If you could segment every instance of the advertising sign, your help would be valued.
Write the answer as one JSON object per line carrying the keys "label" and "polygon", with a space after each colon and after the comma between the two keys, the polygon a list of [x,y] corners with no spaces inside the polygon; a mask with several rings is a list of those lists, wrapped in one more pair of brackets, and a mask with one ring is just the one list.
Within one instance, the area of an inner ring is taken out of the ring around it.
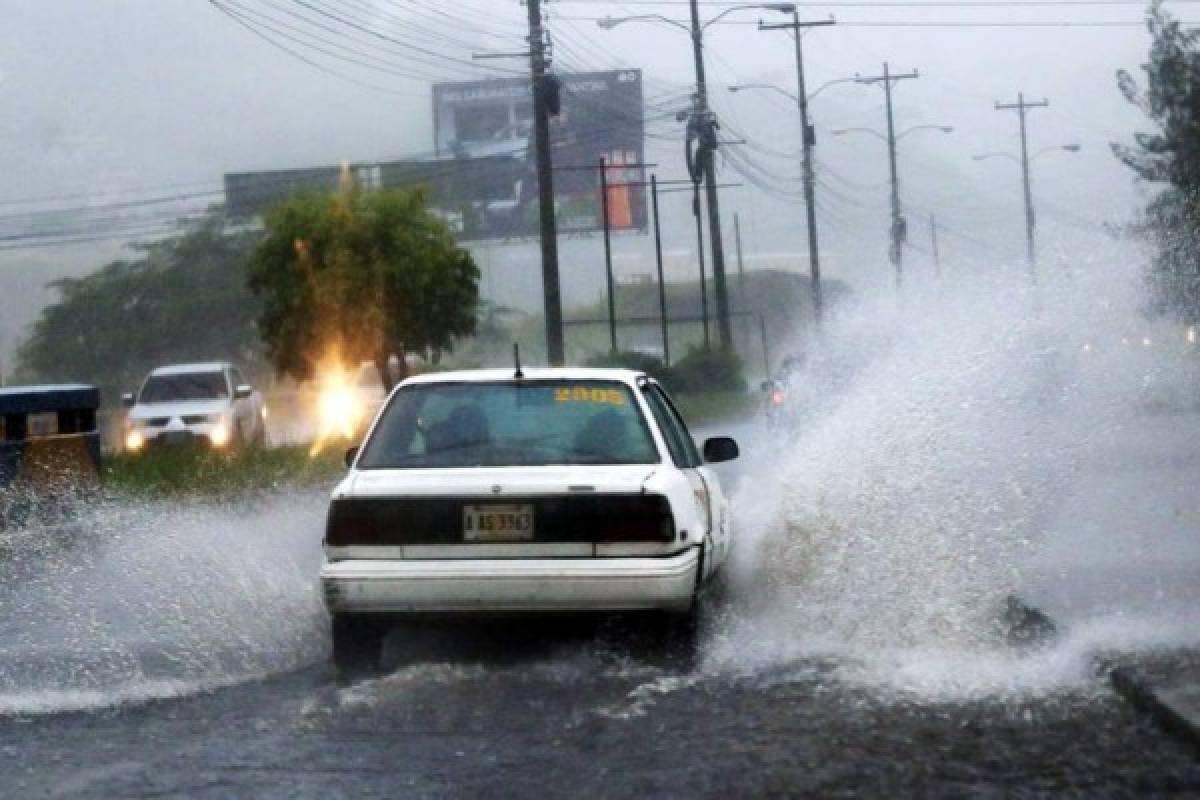
{"label": "advertising sign", "polygon": [[[433,85],[434,157],[350,166],[360,185],[367,189],[427,186],[434,210],[453,227],[460,240],[536,238],[540,230],[530,79],[518,77]],[[630,69],[560,75],[559,112],[549,120],[558,231],[562,234],[593,232],[602,228],[599,160],[607,161],[609,225],[612,231],[646,231],[647,203],[645,186],[643,169],[625,166],[643,163],[644,144],[643,103],[641,71]],[[298,191],[336,191],[342,166],[225,175],[226,206],[234,218],[249,218],[263,214],[268,208]]]}
{"label": "advertising sign", "polygon": [[[435,149],[444,174],[460,173],[444,180],[456,187],[454,192],[434,191],[442,202],[453,194],[453,208],[442,209],[452,216],[463,239],[537,236],[538,210],[533,134],[531,82],[526,77],[436,84],[433,90]],[[603,156],[609,165],[609,220],[612,230],[645,230],[648,222],[645,187],[625,185],[643,181],[643,171],[623,165],[642,163],[644,148],[643,99],[640,70],[631,69],[560,75],[560,113],[549,120],[558,228],[561,233],[594,231],[602,227],[599,164]]]}

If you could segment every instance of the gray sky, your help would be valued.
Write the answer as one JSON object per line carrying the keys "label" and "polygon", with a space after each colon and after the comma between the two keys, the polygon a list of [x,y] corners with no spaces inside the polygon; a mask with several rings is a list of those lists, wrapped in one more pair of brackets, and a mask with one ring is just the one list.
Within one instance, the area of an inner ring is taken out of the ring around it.
{"label": "gray sky", "polygon": [[[272,46],[201,0],[1,0],[0,10],[0,143],[8,167],[0,175],[0,215],[217,189],[222,172],[388,159],[431,150],[429,79],[460,79],[527,67],[518,60],[469,65],[471,49],[519,49],[524,9],[516,0],[460,0],[450,6],[433,0],[303,0],[451,57],[439,60],[376,41],[358,30],[342,41],[415,78],[369,71],[308,51],[320,63],[395,93],[376,91],[319,71]],[[895,70],[919,69],[921,77],[896,87],[897,128],[934,123],[955,125],[954,134],[915,132],[901,142],[899,170],[914,250],[908,260],[919,270],[928,236],[925,215],[935,212],[946,227],[942,252],[948,264],[1019,257],[1022,240],[1019,169],[1006,159],[972,163],[972,153],[1019,150],[1016,115],[993,110],[992,101],[1048,97],[1052,106],[1030,112],[1030,149],[1079,142],[1081,153],[1049,152],[1034,164],[1041,242],[1047,253],[1100,248],[1094,223],[1129,219],[1146,196],[1108,150],[1110,140],[1126,140],[1145,122],[1115,89],[1114,70],[1139,67],[1150,43],[1143,27],[864,27],[861,22],[1137,22],[1145,14],[1142,5],[1038,5],[1017,3],[987,7],[816,5],[803,9],[806,19],[835,15],[841,24],[805,36],[809,89],[833,79],[877,72],[886,58]],[[811,106],[818,130],[819,216],[832,274],[863,286],[886,278],[886,156],[882,143],[868,136],[831,136],[830,128],[884,125],[881,89],[849,83],[829,87]],[[772,93],[729,94],[723,87],[736,81],[770,81],[795,91],[792,43],[786,33],[759,33],[752,22],[780,14],[739,11],[708,30],[708,63],[713,102],[728,128],[751,139],[739,156],[787,182],[800,174],[795,160],[773,154],[797,149],[796,109]],[[554,0],[546,6],[559,70],[636,66],[645,70],[648,117],[685,104],[692,73],[688,39],[681,30],[655,23],[629,23],[607,32],[594,25],[596,16],[656,13],[684,20],[687,5]],[[7,350],[46,295],[38,287],[48,278],[95,268],[120,251],[115,242],[0,252],[0,352]],[[749,187],[726,192],[723,209],[740,212],[750,252],[783,253],[803,251],[802,208]],[[493,271],[484,292],[537,295],[536,252],[530,247],[490,247],[480,257]],[[599,290],[596,241],[564,243],[564,260],[576,266],[564,279],[570,295],[588,300]],[[662,118],[649,125],[648,155],[664,178],[683,175],[680,125]],[[686,198],[676,195],[664,210],[668,247],[687,249],[693,236]],[[311,14],[293,0],[228,0],[285,19],[284,8]],[[628,262],[651,253],[649,237],[625,237],[616,244]],[[89,195],[30,204],[30,198]],[[1186,21],[1191,5],[1172,5]],[[728,164],[721,177],[742,180]],[[725,6],[707,4],[706,19]]]}

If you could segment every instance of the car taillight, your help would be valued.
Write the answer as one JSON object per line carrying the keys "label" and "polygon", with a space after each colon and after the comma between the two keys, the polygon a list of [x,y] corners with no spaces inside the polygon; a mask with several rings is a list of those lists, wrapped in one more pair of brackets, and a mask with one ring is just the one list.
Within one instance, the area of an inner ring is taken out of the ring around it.
{"label": "car taillight", "polygon": [[673,517],[668,509],[665,513],[641,515],[614,519],[597,535],[597,541],[609,543],[620,542],[672,542],[675,536],[675,526]]}
{"label": "car taillight", "polygon": [[335,546],[381,544],[384,530],[383,519],[387,510],[384,504],[379,502],[343,499],[332,501],[327,515],[325,541],[328,545]]}
{"label": "car taillight", "polygon": [[[469,504],[486,504],[494,499],[490,497],[416,497],[338,498],[331,503],[326,522],[325,544],[333,547],[432,544],[442,545],[467,543],[464,532],[464,507]],[[529,504],[533,509],[534,541],[599,543],[628,542],[672,542],[676,536],[675,521],[668,499],[660,495],[625,494],[554,497],[505,497],[505,503]]]}
{"label": "car taillight", "polygon": [[771,396],[771,400],[774,405],[782,405],[785,399],[785,395],[783,391],[778,389],[773,392]]}

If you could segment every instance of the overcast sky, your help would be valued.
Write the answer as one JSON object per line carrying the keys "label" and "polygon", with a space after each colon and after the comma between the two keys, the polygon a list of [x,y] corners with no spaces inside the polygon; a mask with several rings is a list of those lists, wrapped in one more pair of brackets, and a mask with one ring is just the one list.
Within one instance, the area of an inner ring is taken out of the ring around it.
{"label": "overcast sky", "polygon": [[[336,29],[341,24],[313,9],[333,13],[447,56],[443,59],[376,40],[356,29],[337,41],[374,57],[389,71],[370,70],[291,45],[320,64],[376,89],[321,71],[273,46],[203,0],[0,0],[0,146],[7,168],[0,171],[0,214],[112,202],[174,191],[199,194],[218,188],[223,172],[391,159],[432,149],[429,89],[432,80],[521,73],[528,65],[518,60],[470,63],[470,50],[519,50],[525,9],[515,0],[422,0],[226,0],[265,18],[298,11]],[[811,31],[804,39],[809,91],[829,80],[878,72],[884,59],[897,71],[919,70],[920,78],[896,86],[897,129],[923,124],[953,124],[955,133],[915,132],[901,142],[899,172],[915,249],[927,245],[926,215],[935,214],[947,228],[943,243],[947,261],[1020,256],[1022,239],[1019,168],[1003,158],[974,163],[971,154],[1019,151],[1016,115],[993,110],[993,101],[1049,98],[1050,106],[1030,113],[1030,150],[1078,142],[1080,153],[1050,152],[1037,160],[1033,174],[1045,249],[1101,248],[1094,224],[1131,218],[1146,194],[1109,152],[1108,142],[1128,139],[1145,121],[1116,91],[1114,72],[1142,64],[1150,41],[1144,27],[870,27],[880,23],[1140,22],[1146,9],[1137,3],[1039,5],[1030,1],[980,7],[903,4],[888,8],[861,3],[805,6],[808,20],[836,16],[840,25]],[[847,82],[829,87],[811,105],[818,132],[819,214],[833,274],[859,285],[886,277],[886,150],[868,135],[831,136],[830,128],[885,126],[881,89]],[[595,17],[653,13],[686,20],[687,5],[553,0],[546,7],[559,70],[641,67],[645,72],[650,138],[648,154],[663,178],[683,175],[680,126],[664,113],[684,106],[693,78],[688,39],[681,29],[650,21],[601,30]],[[748,137],[739,157],[787,182],[798,177],[796,109],[774,93],[729,94],[723,87],[739,81],[767,81],[795,91],[793,44],[785,33],[756,31],[756,19],[783,20],[772,12],[742,11],[709,29],[706,40],[711,95],[728,134]],[[45,294],[36,289],[48,277],[97,267],[120,249],[115,243],[0,251],[0,344],[7,350]],[[802,252],[801,208],[748,186],[726,192],[725,211],[742,215],[749,252]],[[491,247],[482,258],[513,271],[488,277],[493,291],[508,280],[528,292],[537,269],[532,249]],[[687,249],[692,237],[686,200],[676,196],[665,212],[668,246]],[[565,260],[592,261],[595,242],[568,243]],[[650,255],[646,237],[619,240],[618,252]],[[567,287],[587,297],[597,282],[567,275]],[[705,3],[701,14],[710,19],[730,4]],[[90,195],[31,204],[30,198]],[[721,178],[743,180],[729,164]],[[1172,5],[1186,21],[1191,5]]]}

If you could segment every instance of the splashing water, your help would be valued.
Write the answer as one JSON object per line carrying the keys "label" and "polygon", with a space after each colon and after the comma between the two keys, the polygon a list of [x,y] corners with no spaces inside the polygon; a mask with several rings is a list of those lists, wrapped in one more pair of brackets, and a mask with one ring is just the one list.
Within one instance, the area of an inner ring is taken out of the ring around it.
{"label": "splashing water", "polygon": [[325,656],[324,619],[316,580],[325,496],[317,492],[310,496],[279,496],[242,509],[193,502],[185,504],[105,502],[70,525],[4,531],[0,555],[0,713],[31,713],[85,709],[201,691],[299,667]]}
{"label": "splashing water", "polygon": [[[1088,655],[1105,646],[1104,635],[1114,635],[1112,620],[1085,620],[1051,651],[1023,657],[1005,648],[998,613],[1007,594],[1028,588],[1028,567],[1072,522],[1064,517],[1064,504],[1092,479],[1095,465],[1110,463],[1114,442],[1140,441],[1147,401],[1147,375],[1195,389],[1195,352],[1165,347],[1150,356],[1134,269],[1089,263],[1087,273],[1051,281],[1036,290],[985,274],[860,300],[833,318],[791,382],[789,397],[801,397],[790,429],[771,446],[771,464],[734,496],[742,538],[733,563],[737,601],[731,616],[713,632],[707,665],[715,669],[755,669],[813,655],[835,654],[855,679],[922,691],[974,692],[1084,680],[1089,674]],[[1142,631],[1118,637],[1124,643],[1170,640],[1189,628],[1174,623],[1157,638]],[[1181,408],[1173,423],[1195,440],[1200,408]],[[1152,497],[1101,497],[1112,507],[1152,507]],[[1200,565],[1200,544],[1188,553]],[[1200,459],[1191,466],[1200,481]]]}

